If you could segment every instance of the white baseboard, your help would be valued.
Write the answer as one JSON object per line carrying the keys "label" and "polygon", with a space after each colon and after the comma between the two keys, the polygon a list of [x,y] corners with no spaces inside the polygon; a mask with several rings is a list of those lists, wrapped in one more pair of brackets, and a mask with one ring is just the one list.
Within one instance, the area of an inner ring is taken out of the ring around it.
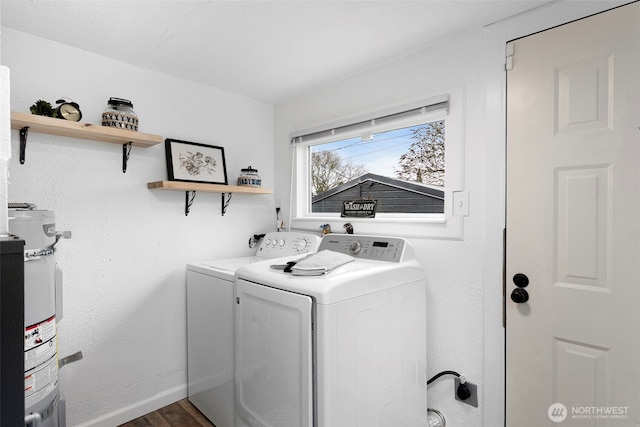
{"label": "white baseboard", "polygon": [[114,427],[122,424],[149,413],[187,397],[187,385],[184,384],[158,394],[146,399],[88,421],[77,426],[78,427]]}

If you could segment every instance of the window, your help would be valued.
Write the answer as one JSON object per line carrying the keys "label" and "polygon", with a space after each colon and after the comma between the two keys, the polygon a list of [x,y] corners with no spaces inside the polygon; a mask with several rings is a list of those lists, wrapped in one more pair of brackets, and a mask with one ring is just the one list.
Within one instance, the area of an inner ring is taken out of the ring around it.
{"label": "window", "polygon": [[324,213],[328,212],[341,213],[343,202],[365,199],[377,200],[376,213],[431,213],[444,214],[445,144],[445,117],[441,119],[413,126],[405,127],[309,146],[310,154],[310,171],[311,213]]}
{"label": "window", "polygon": [[[292,144],[295,158],[292,187],[292,228],[313,230],[326,223],[338,228],[333,232],[344,232],[341,228],[344,223],[351,222],[358,234],[388,234],[429,237],[462,238],[462,218],[453,209],[453,197],[459,203],[462,190],[462,146],[463,94],[461,89],[446,95],[410,105],[377,113],[361,119],[354,119],[308,131],[292,134]],[[376,200],[375,218],[341,218],[343,204],[362,199]]]}

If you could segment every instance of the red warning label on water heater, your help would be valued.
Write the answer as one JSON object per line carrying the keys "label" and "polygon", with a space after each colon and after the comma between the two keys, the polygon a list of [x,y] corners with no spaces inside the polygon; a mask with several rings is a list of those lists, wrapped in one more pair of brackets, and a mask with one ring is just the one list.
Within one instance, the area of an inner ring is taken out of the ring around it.
{"label": "red warning label on water heater", "polygon": [[25,328],[25,404],[27,408],[36,403],[54,389],[57,383],[58,378],[56,330],[55,315],[48,319]]}
{"label": "red warning label on water heater", "polygon": [[25,370],[31,369],[49,359],[56,351],[56,345],[55,341],[56,335],[55,315],[48,319],[33,325],[25,327]]}

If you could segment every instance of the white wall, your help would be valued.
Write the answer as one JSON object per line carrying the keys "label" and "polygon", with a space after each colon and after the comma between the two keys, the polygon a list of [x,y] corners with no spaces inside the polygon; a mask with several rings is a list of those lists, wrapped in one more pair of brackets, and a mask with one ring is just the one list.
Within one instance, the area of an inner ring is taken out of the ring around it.
{"label": "white wall", "polygon": [[[133,147],[126,175],[122,173],[122,146],[29,132],[25,165],[19,165],[19,133],[12,131],[13,157],[9,166],[9,200],[34,202],[39,208],[55,211],[58,230],[71,230],[74,238],[58,243],[57,261],[64,271],[64,316],[59,329],[59,356],[65,356],[81,349],[84,360],[65,366],[60,373],[62,389],[68,400],[68,425],[94,425],[113,426],[186,396],[186,325],[185,270],[186,262],[251,254],[247,244],[250,235],[275,229],[275,213],[272,195],[234,195],[225,217],[220,215],[220,194],[198,193],[188,218],[184,213],[184,192],[147,190],[147,182],[167,179],[164,144],[148,148]],[[99,124],[101,114],[110,96],[131,99],[140,120],[140,131],[185,140],[224,146],[229,180],[233,185],[241,169],[250,165],[258,169],[265,187],[273,188],[273,107],[256,101],[121,63],[3,27],[1,63],[11,68],[11,110],[25,113],[38,98],[53,102],[63,95],[79,102],[86,122]]]}

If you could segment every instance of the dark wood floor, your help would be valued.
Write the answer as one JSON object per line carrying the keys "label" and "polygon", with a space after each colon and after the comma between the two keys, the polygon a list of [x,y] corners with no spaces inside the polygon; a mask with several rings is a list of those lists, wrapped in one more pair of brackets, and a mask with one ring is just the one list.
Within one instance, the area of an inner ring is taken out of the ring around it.
{"label": "dark wood floor", "polygon": [[216,427],[189,402],[187,398],[179,401],[121,425],[120,427],[212,427]]}

